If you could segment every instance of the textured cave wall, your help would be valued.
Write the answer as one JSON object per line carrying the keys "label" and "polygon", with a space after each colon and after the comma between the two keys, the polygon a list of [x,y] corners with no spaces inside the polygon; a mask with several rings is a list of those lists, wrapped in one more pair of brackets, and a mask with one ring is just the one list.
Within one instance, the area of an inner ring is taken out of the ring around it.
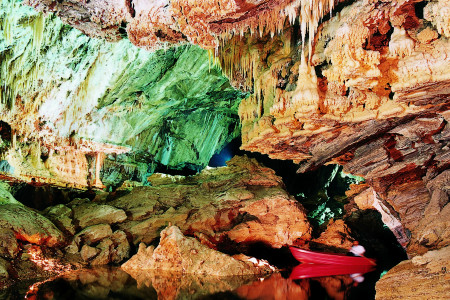
{"label": "textured cave wall", "polygon": [[151,162],[174,168],[190,167],[197,169],[207,165],[212,155],[217,152],[228,142],[240,133],[236,107],[244,94],[234,89],[209,57],[207,52],[196,46],[181,46],[151,53],[134,47],[127,39],[113,43],[87,37],[83,33],[64,24],[54,15],[45,16],[28,7],[21,5],[20,1],[3,0],[0,15],[3,33],[0,37],[1,77],[1,118],[10,128],[11,133],[2,135],[2,159],[8,163],[15,177],[71,184],[78,186],[94,185],[101,186],[99,173],[105,158],[127,170],[131,177],[142,177],[152,171]]}
{"label": "textured cave wall", "polygon": [[311,48],[302,43],[301,23],[290,26],[286,23],[283,34],[272,38],[269,33],[261,36],[235,36],[219,49],[219,55],[224,71],[235,85],[252,92],[250,97],[242,101],[239,110],[242,126],[243,149],[267,154],[272,158],[293,160],[301,164],[298,173],[312,170],[324,164],[336,163],[344,165],[344,171],[364,177],[367,184],[356,187],[350,194],[361,194],[354,199],[362,209],[377,209],[400,243],[413,255],[423,253],[429,249],[441,248],[449,244],[448,200],[449,132],[448,122],[450,71],[450,47],[448,31],[448,1],[424,2],[390,2],[359,1],[346,5],[341,5],[333,17],[326,19],[319,27]]}
{"label": "textured cave wall", "polygon": [[[141,1],[56,2],[47,0],[25,2],[42,11],[53,11],[67,23],[75,25],[89,35],[117,41],[126,34],[135,45],[147,49],[159,48],[165,45],[189,42],[208,48],[214,47],[225,73],[236,86],[253,94],[240,104],[239,113],[242,124],[243,149],[264,153],[273,158],[286,159],[301,163],[299,173],[330,163],[344,164],[344,170],[365,177],[367,185],[355,187],[355,200],[360,207],[377,209],[400,242],[413,254],[448,245],[448,222],[445,218],[448,200],[446,171],[448,167],[448,102],[450,73],[448,1],[389,1],[381,2],[365,0],[350,2],[268,0],[264,1],[165,1],[148,3]],[[190,152],[189,146],[182,143],[179,149],[171,148],[172,140],[149,133],[148,137],[167,146],[154,156],[164,163],[172,152]],[[82,121],[75,125],[81,130],[74,134],[67,127],[65,133],[74,141],[95,131],[84,126]],[[169,120],[161,126],[175,134],[183,131]],[[143,93],[137,92],[133,103],[140,107]],[[39,37],[40,18],[33,24],[35,35]],[[109,99],[101,99],[99,105],[111,105]],[[97,157],[85,163],[93,165],[102,158]],[[99,58],[94,64],[91,73],[95,74]],[[98,120],[94,114],[90,116],[95,124]],[[141,116],[134,112],[130,117]],[[427,227],[432,219],[432,228]],[[111,123],[117,123],[112,116]]]}

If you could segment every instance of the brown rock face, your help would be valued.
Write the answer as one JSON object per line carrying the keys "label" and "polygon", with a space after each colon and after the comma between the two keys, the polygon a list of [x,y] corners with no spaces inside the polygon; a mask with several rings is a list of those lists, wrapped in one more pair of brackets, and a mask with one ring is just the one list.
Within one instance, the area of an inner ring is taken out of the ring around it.
{"label": "brown rock face", "polygon": [[[426,10],[426,20],[418,18],[413,4],[407,1],[388,2],[382,7],[371,1],[358,1],[346,7],[337,15],[321,25],[308,55],[304,46],[298,46],[300,38],[293,29],[286,27],[282,36],[272,38],[267,35],[234,37],[220,48],[219,55],[225,72],[238,86],[254,91],[253,95],[241,102],[239,113],[241,118],[243,149],[267,154],[272,158],[292,160],[301,163],[299,173],[311,170],[325,164],[336,163],[344,165],[344,171],[364,177],[371,188],[360,197],[377,198],[370,207],[381,211],[386,223],[396,235],[400,243],[412,254],[442,247],[449,244],[445,204],[448,200],[448,193],[431,190],[431,181],[447,182],[441,174],[449,167],[448,124],[448,102],[450,75],[449,44],[441,17],[433,2]],[[431,204],[432,193],[440,199]],[[428,204],[434,206],[434,212],[429,214]],[[435,26],[429,27],[429,20],[437,21]],[[432,220],[435,225],[426,227]]]}
{"label": "brown rock face", "polygon": [[205,170],[194,176],[184,178],[173,179],[170,184],[165,184],[163,180],[155,175],[148,179],[157,186],[135,188],[131,193],[108,204],[123,209],[131,218],[120,224],[122,230],[131,234],[135,244],[140,242],[149,243],[159,236],[160,229],[170,223],[179,227],[184,234],[195,235],[204,243],[216,248],[229,242],[250,244],[257,242],[262,242],[275,248],[279,248],[285,245],[293,245],[298,240],[302,239],[306,240],[310,239],[311,228],[301,205],[286,193],[280,178],[276,176],[272,170],[261,166],[255,160],[244,157],[235,157],[228,162],[228,167]]}
{"label": "brown rock face", "polygon": [[336,252],[340,251],[345,253],[351,248],[353,244],[354,238],[351,237],[351,231],[349,227],[345,224],[343,220],[330,220],[325,231],[321,233],[320,237],[311,241],[318,244],[317,248],[334,248]]}
{"label": "brown rock face", "polygon": [[[207,48],[217,47],[219,38],[225,38],[233,32],[243,32],[249,30],[265,30],[274,33],[282,27],[286,16],[290,16],[292,23],[299,3],[292,0],[259,0],[255,1],[241,0],[198,1],[172,0],[155,1],[137,0],[130,1],[124,0],[63,1],[43,0],[28,0],[24,3],[44,12],[55,12],[64,22],[73,26],[90,36],[102,38],[112,41],[116,41],[122,37],[125,24],[128,37],[132,43],[139,47],[150,49],[160,48],[168,43],[172,44],[188,42]],[[329,3],[324,1],[324,7],[328,7]]]}
{"label": "brown rock face", "polygon": [[235,276],[266,275],[276,270],[266,262],[262,261],[242,255],[232,257],[212,249],[202,244],[194,238],[185,237],[176,226],[172,226],[165,229],[161,232],[161,239],[157,248],[153,250],[152,246],[146,249],[140,245],[139,252],[121,267],[130,274],[144,272],[148,269],[153,270],[159,270],[180,273],[194,274],[216,276]]}
{"label": "brown rock face", "polygon": [[402,262],[385,274],[376,285],[376,299],[448,299],[448,295],[450,290],[450,283],[449,279],[450,273],[450,247],[446,247],[439,250],[431,251],[422,256],[417,256],[410,260]]}
{"label": "brown rock face", "polygon": [[[50,247],[54,247],[65,243],[65,237],[57,227],[46,218],[34,211],[21,205],[13,204],[7,204],[3,205],[0,205],[0,228],[4,229],[3,233],[6,238],[3,242],[8,250],[5,252],[12,256],[18,251],[14,249],[14,242],[10,239],[11,235],[8,231],[12,232],[17,240],[20,240],[39,245],[45,245]],[[5,253],[2,249],[1,252]]]}

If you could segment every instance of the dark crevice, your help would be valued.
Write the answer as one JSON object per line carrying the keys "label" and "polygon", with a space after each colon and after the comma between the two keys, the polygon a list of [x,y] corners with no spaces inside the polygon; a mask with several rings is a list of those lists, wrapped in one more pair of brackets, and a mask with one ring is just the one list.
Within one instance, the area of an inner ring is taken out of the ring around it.
{"label": "dark crevice", "polygon": [[421,1],[423,2],[419,2],[415,3],[414,10],[415,8],[415,15],[420,19],[424,19],[424,7],[430,2],[426,1]]}
{"label": "dark crevice", "polygon": [[11,141],[12,137],[12,131],[11,126],[7,123],[3,121],[0,121],[0,136],[2,140],[7,141]]}
{"label": "dark crevice", "polygon": [[128,11],[132,18],[134,18],[136,16],[136,12],[134,8],[134,4],[132,0],[125,0],[125,4],[128,10]]}

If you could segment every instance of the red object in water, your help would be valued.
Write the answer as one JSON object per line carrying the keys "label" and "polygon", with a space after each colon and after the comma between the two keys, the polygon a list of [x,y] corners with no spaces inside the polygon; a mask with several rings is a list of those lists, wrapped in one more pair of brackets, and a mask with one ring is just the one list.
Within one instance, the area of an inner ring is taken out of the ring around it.
{"label": "red object in water", "polygon": [[328,264],[301,264],[293,268],[291,273],[290,278],[294,280],[297,279],[302,279],[314,277],[333,276],[337,275],[354,274],[363,274],[374,270],[376,266],[372,265],[350,265]]}
{"label": "red object in water", "polygon": [[325,253],[306,250],[294,247],[290,247],[290,250],[293,255],[299,262],[313,264],[337,265],[354,266],[376,266],[376,260],[364,257],[360,257],[348,256],[340,254]]}

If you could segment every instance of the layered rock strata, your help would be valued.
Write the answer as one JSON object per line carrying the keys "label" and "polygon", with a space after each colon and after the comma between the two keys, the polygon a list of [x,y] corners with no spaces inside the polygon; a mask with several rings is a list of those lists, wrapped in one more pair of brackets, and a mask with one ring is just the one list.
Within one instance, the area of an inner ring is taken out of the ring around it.
{"label": "layered rock strata", "polygon": [[430,251],[422,256],[415,256],[412,260],[404,261],[397,265],[384,275],[376,285],[377,294],[376,299],[412,299],[446,299],[450,290],[450,285],[449,281],[450,273],[450,265],[449,261],[450,247],[445,247],[439,250]]}
{"label": "layered rock strata", "polygon": [[299,173],[312,170],[324,164],[337,163],[343,165],[346,172],[364,177],[369,188],[362,197],[376,197],[370,208],[380,210],[385,222],[396,235],[399,241],[412,255],[445,246],[449,243],[446,214],[447,192],[437,192],[435,185],[443,187],[449,184],[445,172],[448,167],[448,89],[450,78],[449,42],[440,16],[435,9],[439,4],[435,2],[424,5],[403,2],[387,2],[382,6],[370,1],[359,1],[343,8],[340,13],[321,24],[311,51],[301,43],[295,27],[286,27],[281,36],[272,38],[268,35],[260,37],[245,36],[232,38],[219,50],[222,66],[235,85],[254,92],[250,97],[242,101],[239,109],[242,125],[242,149],[268,154],[271,158],[288,159],[300,163]]}

